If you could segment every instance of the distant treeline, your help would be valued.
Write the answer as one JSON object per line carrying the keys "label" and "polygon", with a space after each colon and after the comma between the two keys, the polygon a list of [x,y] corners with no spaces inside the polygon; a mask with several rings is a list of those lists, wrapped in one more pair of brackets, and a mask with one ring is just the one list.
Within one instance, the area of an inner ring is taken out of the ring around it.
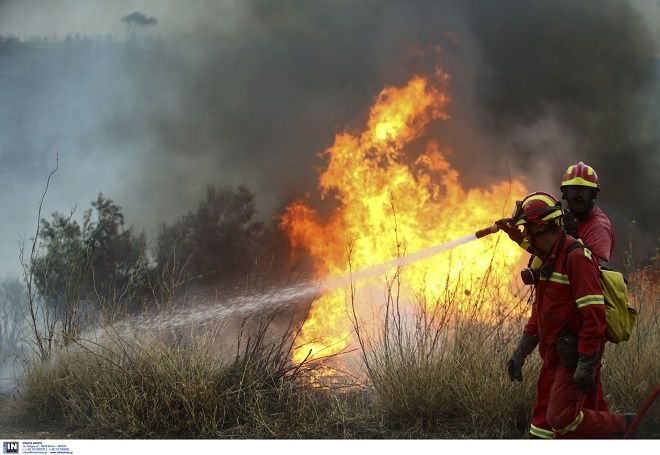
{"label": "distant treeline", "polygon": [[[235,289],[252,289],[264,285],[281,284],[289,280],[293,260],[288,240],[278,227],[276,218],[267,224],[256,220],[255,195],[244,186],[218,188],[209,184],[204,196],[194,209],[170,223],[162,223],[155,239],[148,239],[146,235],[125,224],[122,208],[101,194],[83,214],[82,222],[75,221],[72,216],[55,213],[48,219],[42,218],[38,243],[40,252],[29,265],[39,295],[47,301],[50,308],[64,310],[74,300],[94,306],[121,305],[122,310],[141,310],[155,297],[159,300],[166,299],[176,292],[187,293],[192,286],[210,287],[223,292]],[[116,301],[119,295],[128,297],[122,302]]]}

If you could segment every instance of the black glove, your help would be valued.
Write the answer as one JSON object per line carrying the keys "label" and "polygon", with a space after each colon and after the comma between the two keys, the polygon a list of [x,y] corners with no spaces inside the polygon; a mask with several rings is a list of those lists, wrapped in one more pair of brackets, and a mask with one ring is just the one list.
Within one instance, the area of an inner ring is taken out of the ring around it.
{"label": "black glove", "polygon": [[589,389],[597,391],[597,386],[594,379],[594,366],[600,355],[600,349],[597,349],[592,357],[579,352],[579,358],[575,372],[573,376],[573,381],[580,390],[586,395]]}
{"label": "black glove", "polygon": [[574,217],[572,213],[568,211],[564,211],[564,229],[566,233],[579,240],[579,236],[577,232],[577,225]]}
{"label": "black glove", "polygon": [[533,352],[538,343],[538,339],[530,335],[523,333],[518,345],[514,351],[512,356],[507,363],[509,377],[512,382],[515,380],[521,383],[523,379],[522,372],[522,367],[524,364],[526,357]]}
{"label": "black glove", "polygon": [[507,234],[511,240],[518,244],[522,243],[523,237],[522,233],[519,228],[514,225],[514,218],[506,218],[498,220],[493,223],[501,230]]}

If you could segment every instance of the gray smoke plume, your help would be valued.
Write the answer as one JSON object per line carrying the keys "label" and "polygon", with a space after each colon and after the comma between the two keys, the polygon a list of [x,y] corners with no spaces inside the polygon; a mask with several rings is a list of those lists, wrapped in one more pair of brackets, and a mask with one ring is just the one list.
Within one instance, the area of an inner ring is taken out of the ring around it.
{"label": "gray smoke plume", "polygon": [[[509,143],[518,164],[539,173],[533,164],[539,160],[547,163],[557,185],[549,190],[556,195],[561,176],[568,165],[583,161],[596,169],[602,187],[598,202],[615,222],[620,248],[625,247],[629,224],[635,219],[643,233],[639,241],[648,247],[658,246],[660,194],[654,184],[660,176],[660,100],[658,32],[660,5],[656,2],[627,2],[618,0],[530,2],[506,0],[495,2],[470,2],[468,13],[470,26],[479,44],[481,58],[477,77],[478,97],[482,124],[487,133],[499,137],[502,143]],[[542,124],[554,124],[561,137],[551,141],[534,141],[520,132],[537,132]]]}
{"label": "gray smoke plume", "polygon": [[[44,217],[55,210],[66,213],[76,204],[85,209],[100,191],[123,207],[127,222],[154,235],[160,222],[169,222],[195,206],[208,183],[219,186],[245,184],[256,192],[259,214],[268,220],[296,194],[315,193],[321,160],[317,154],[331,145],[338,130],[364,127],[372,100],[385,85],[402,85],[415,73],[431,70],[439,54],[441,66],[451,77],[450,119],[431,128],[466,187],[480,187],[522,175],[530,189],[557,192],[562,173],[568,165],[582,160],[597,169],[603,188],[598,201],[617,224],[618,246],[624,249],[628,223],[634,219],[652,247],[657,235],[658,192],[652,189],[659,175],[657,22],[659,12],[655,2],[599,1],[483,1],[379,0],[198,2],[118,0],[114,3],[62,1],[71,14],[63,15],[39,1],[0,2],[0,35],[17,37],[24,42],[38,36],[29,53],[5,46],[0,54],[0,202],[6,211],[2,250],[3,261],[16,262],[16,237],[33,233],[39,199],[59,149],[60,164],[45,202]],[[122,18],[135,11],[155,21],[128,34]],[[419,55],[439,46],[443,50],[425,58]],[[65,22],[79,17],[76,27]]]}

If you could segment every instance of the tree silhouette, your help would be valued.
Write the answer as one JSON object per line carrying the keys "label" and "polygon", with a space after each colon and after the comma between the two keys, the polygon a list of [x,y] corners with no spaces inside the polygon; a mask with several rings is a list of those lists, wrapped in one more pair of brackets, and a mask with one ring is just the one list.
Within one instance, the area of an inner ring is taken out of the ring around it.
{"label": "tree silhouette", "polygon": [[132,34],[134,34],[139,30],[154,26],[158,23],[157,19],[153,17],[149,17],[139,12],[135,12],[122,18],[122,22],[126,22],[129,32]]}
{"label": "tree silhouette", "polygon": [[147,274],[146,239],[144,234],[136,235],[131,228],[124,228],[124,217],[120,207],[100,193],[96,200],[92,202],[92,207],[84,212],[82,226],[70,216],[54,213],[51,221],[42,219],[40,236],[45,253],[34,259],[32,266],[37,288],[57,317],[63,313],[70,312],[72,303],[82,302],[86,305],[95,304],[116,303],[116,296],[120,294],[128,297],[131,293],[128,288],[138,286],[143,274]]}
{"label": "tree silhouette", "polygon": [[192,211],[177,220],[171,225],[162,225],[157,239],[156,258],[159,270],[180,269],[185,266],[188,277],[209,277],[213,280],[227,280],[248,273],[254,265],[256,247],[264,228],[263,224],[253,220],[256,212],[254,194],[244,186],[219,188],[209,185],[206,192],[206,197],[200,201],[196,211]]}

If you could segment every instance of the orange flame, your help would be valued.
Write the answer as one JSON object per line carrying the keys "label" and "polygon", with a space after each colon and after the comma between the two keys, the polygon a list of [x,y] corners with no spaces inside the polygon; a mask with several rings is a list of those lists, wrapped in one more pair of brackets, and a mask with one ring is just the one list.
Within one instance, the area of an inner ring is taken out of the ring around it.
{"label": "orange flame", "polygon": [[[520,181],[504,182],[486,189],[464,190],[458,180],[459,175],[446,159],[437,140],[428,140],[423,153],[412,161],[404,155],[404,148],[421,139],[430,122],[449,119],[446,109],[450,99],[446,92],[449,76],[438,70],[433,79],[416,75],[403,88],[387,87],[380,93],[371,109],[367,129],[360,133],[343,132],[336,135],[334,144],[320,155],[327,158],[327,167],[320,177],[321,196],[336,198],[337,206],[326,220],[303,199],[296,200],[287,207],[281,226],[287,233],[294,247],[306,248],[314,259],[318,272],[327,276],[345,275],[349,270],[348,247],[351,243],[350,264],[363,268],[383,263],[397,257],[403,251],[412,253],[459,238],[490,225],[512,206],[512,200],[528,193]],[[509,277],[514,273],[511,268],[519,264],[524,251],[508,240],[497,243],[498,234],[459,247],[463,259],[449,264],[436,257],[408,266],[402,276],[407,286],[414,287],[424,283],[428,292],[440,292],[448,277],[463,273],[483,274],[493,263],[493,252],[497,255],[499,268]],[[352,324],[347,316],[345,290],[333,290],[328,292],[315,301],[303,326],[301,343],[305,348],[295,360],[301,361],[311,352],[312,356],[330,355],[346,348],[351,342]]]}

